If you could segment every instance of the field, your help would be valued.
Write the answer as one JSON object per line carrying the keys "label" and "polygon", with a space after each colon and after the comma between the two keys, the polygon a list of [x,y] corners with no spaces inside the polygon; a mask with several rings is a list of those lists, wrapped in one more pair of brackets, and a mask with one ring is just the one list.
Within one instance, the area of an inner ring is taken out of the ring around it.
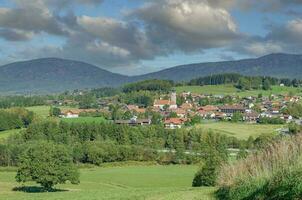
{"label": "field", "polygon": [[[131,200],[135,199],[160,200],[167,200],[198,199],[203,200],[212,199],[213,188],[192,188],[191,184],[194,174],[197,170],[197,166],[185,166],[176,165],[172,166],[128,166],[120,167],[98,168],[93,168],[81,169],[81,183],[78,185],[67,184],[58,186],[57,189],[63,190],[56,192],[37,192],[33,193],[21,191],[13,191],[13,188],[22,186],[14,181],[15,172],[7,171],[0,172],[0,199],[11,200],[17,199],[28,200],[65,200],[69,199],[78,200],[91,200],[108,199],[112,200],[127,199]],[[32,184],[26,184],[27,187],[35,185]]]}
{"label": "field", "polygon": [[106,118],[105,120],[103,117],[81,117],[77,118],[62,118],[61,121],[62,121],[70,123],[97,123],[106,122]]}
{"label": "field", "polygon": [[277,133],[279,129],[283,127],[282,125],[268,125],[256,124],[238,123],[218,122],[214,122],[212,123],[204,123],[200,125],[197,125],[198,128],[200,128],[208,130],[212,130],[215,132],[226,134],[230,136],[234,136],[238,138],[239,139],[246,139],[250,136],[256,137],[263,134],[270,134]]}
{"label": "field", "polygon": [[18,133],[22,130],[20,129],[12,129],[14,130],[1,131],[0,134],[0,140],[3,140],[7,138],[11,135],[17,133]]}
{"label": "field", "polygon": [[236,88],[232,85],[209,85],[205,86],[185,86],[177,87],[175,88],[178,94],[185,91],[188,92],[203,94],[224,95],[237,95],[241,97],[252,96],[259,96],[257,95],[261,93],[264,95],[262,96],[267,96],[271,94],[281,94],[285,95],[291,92],[295,94],[301,93],[301,89],[292,87],[288,87],[274,86],[273,85],[272,90],[264,91],[266,90],[257,90],[241,91]]}
{"label": "field", "polygon": [[[35,106],[31,107],[27,107],[25,108],[35,113],[39,116],[43,118],[47,118],[49,116],[50,106]],[[59,107],[61,110],[72,109],[71,107],[63,106]]]}

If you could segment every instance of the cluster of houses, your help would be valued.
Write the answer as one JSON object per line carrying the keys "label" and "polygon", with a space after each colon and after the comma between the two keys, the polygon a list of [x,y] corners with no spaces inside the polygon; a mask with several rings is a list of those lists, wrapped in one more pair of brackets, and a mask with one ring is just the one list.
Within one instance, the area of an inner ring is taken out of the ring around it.
{"label": "cluster of houses", "polygon": [[[280,96],[262,97],[247,97],[241,98],[235,97],[231,97],[233,103],[229,104],[217,104],[213,105],[209,104],[202,106],[200,104],[200,100],[205,99],[220,99],[225,98],[221,95],[205,95],[186,92],[181,93],[179,97],[183,99],[181,105],[177,105],[177,96],[176,92],[172,92],[169,97],[163,96],[161,98],[154,100],[153,106],[149,108],[142,108],[136,105],[125,105],[122,109],[133,113],[133,117],[129,120],[115,120],[115,124],[127,124],[133,126],[150,125],[152,120],[144,115],[148,110],[159,113],[162,117],[162,121],[165,127],[171,129],[180,128],[194,116],[198,116],[203,119],[216,120],[231,120],[235,113],[240,113],[241,120],[250,123],[257,123],[261,117],[274,118],[280,118],[287,122],[294,120],[292,116],[283,114],[282,111],[289,103],[299,102],[300,98],[299,96],[293,96],[293,97],[278,95]],[[72,109],[63,111],[61,117],[68,118],[78,118],[82,112],[99,112],[99,110],[93,109]],[[145,116],[143,117],[136,117],[138,116]]]}

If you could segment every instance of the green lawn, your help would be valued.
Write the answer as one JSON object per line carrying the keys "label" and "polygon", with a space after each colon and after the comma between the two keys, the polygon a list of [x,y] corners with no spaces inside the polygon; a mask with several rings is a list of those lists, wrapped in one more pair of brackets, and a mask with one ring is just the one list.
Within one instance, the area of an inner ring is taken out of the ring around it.
{"label": "green lawn", "polygon": [[[68,184],[59,186],[56,188],[66,190],[61,192],[37,193],[29,193],[18,191],[13,191],[13,188],[20,185],[14,181],[15,172],[0,172],[0,199],[13,200],[17,199],[28,200],[65,200],[69,199],[76,200],[96,200],[103,199],[118,200],[123,199],[136,200],[140,199],[155,200],[169,200],[198,199],[203,200],[212,199],[213,188],[192,188],[191,184],[194,174],[198,170],[196,166],[175,166],[131,166],[104,168],[81,169],[81,183],[77,185]],[[34,186],[31,184],[26,184],[26,186]]]}
{"label": "green lawn", "polygon": [[107,122],[105,121],[107,120],[102,117],[81,117],[77,118],[62,118],[61,120],[65,122],[72,123],[96,123]]}
{"label": "green lawn", "polygon": [[[49,116],[50,106],[46,106],[47,105],[43,106],[38,106],[26,107],[26,109],[27,109],[34,112],[35,113],[39,116],[45,118]],[[62,110],[71,109],[73,108],[65,106],[63,106],[58,107]]]}
{"label": "green lawn", "polygon": [[266,125],[256,124],[238,123],[218,122],[215,122],[211,123],[206,123],[199,125],[196,127],[208,130],[212,130],[215,132],[226,134],[230,136],[234,136],[238,138],[239,139],[246,139],[250,136],[256,137],[262,134],[270,134],[277,133],[279,129],[283,127],[283,125]]}
{"label": "green lawn", "polygon": [[249,96],[257,96],[261,93],[265,96],[267,96],[271,94],[281,94],[285,95],[289,93],[289,92],[293,92],[295,94],[301,93],[301,89],[292,87],[287,87],[273,86],[272,89],[267,91],[263,90],[259,90],[241,91],[236,88],[232,85],[207,85],[205,86],[185,86],[177,87],[175,88],[178,94],[179,93],[186,91],[184,92],[189,92],[203,94],[224,95],[237,95],[242,97]]}
{"label": "green lawn", "polygon": [[1,131],[0,134],[0,140],[3,140],[7,138],[11,135],[17,133],[18,133],[22,130],[20,129],[12,129],[14,130]]}

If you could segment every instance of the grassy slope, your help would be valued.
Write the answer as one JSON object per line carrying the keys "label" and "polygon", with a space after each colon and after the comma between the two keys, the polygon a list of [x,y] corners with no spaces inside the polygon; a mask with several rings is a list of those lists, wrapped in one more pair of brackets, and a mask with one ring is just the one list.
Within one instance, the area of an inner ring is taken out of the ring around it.
{"label": "grassy slope", "polygon": [[218,122],[216,123],[205,123],[200,125],[196,125],[200,128],[206,129],[208,130],[210,129],[216,132],[223,133],[228,135],[237,137],[239,139],[246,139],[250,136],[256,137],[262,134],[268,134],[277,133],[277,129],[278,129],[282,127],[282,125],[266,125],[256,124],[238,123]]}
{"label": "grassy slope", "polygon": [[71,199],[75,200],[106,199],[156,199],[170,200],[193,199],[199,199],[203,200],[212,199],[211,195],[214,189],[210,188],[192,188],[191,184],[194,174],[197,170],[197,166],[129,166],[125,167],[95,168],[81,170],[81,181],[80,185],[61,185],[56,188],[68,190],[63,192],[49,193],[29,193],[12,191],[12,188],[19,186],[14,180],[15,172],[0,172],[0,199],[5,199],[9,200],[13,199],[32,200],[36,200],[40,199],[47,200],[61,200]]}
{"label": "grassy slope", "polygon": [[20,129],[12,129],[14,130],[1,131],[0,134],[0,140],[6,139],[7,138],[11,135],[17,133],[18,133],[22,130]]}
{"label": "grassy slope", "polygon": [[227,95],[237,95],[242,97],[249,96],[258,96],[259,93],[261,93],[265,96],[267,96],[271,94],[288,94],[291,90],[294,94],[301,93],[301,89],[298,88],[288,87],[273,86],[271,90],[266,91],[262,90],[241,91],[240,91],[231,85],[219,85],[211,86],[213,85],[208,85],[206,86],[185,86],[177,87],[175,88],[177,92],[178,93],[185,92],[183,91],[189,92],[189,91],[193,93],[212,94]]}

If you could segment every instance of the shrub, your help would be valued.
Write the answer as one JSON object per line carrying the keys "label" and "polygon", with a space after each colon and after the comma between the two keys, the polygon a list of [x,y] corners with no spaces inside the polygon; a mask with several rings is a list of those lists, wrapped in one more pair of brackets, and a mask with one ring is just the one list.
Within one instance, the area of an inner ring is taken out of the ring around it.
{"label": "shrub", "polygon": [[224,160],[222,155],[220,155],[218,151],[214,150],[212,150],[207,153],[207,157],[204,164],[198,172],[196,173],[194,178],[192,184],[193,187],[208,186],[214,186],[216,183],[217,178],[218,174],[218,171],[221,165]]}

